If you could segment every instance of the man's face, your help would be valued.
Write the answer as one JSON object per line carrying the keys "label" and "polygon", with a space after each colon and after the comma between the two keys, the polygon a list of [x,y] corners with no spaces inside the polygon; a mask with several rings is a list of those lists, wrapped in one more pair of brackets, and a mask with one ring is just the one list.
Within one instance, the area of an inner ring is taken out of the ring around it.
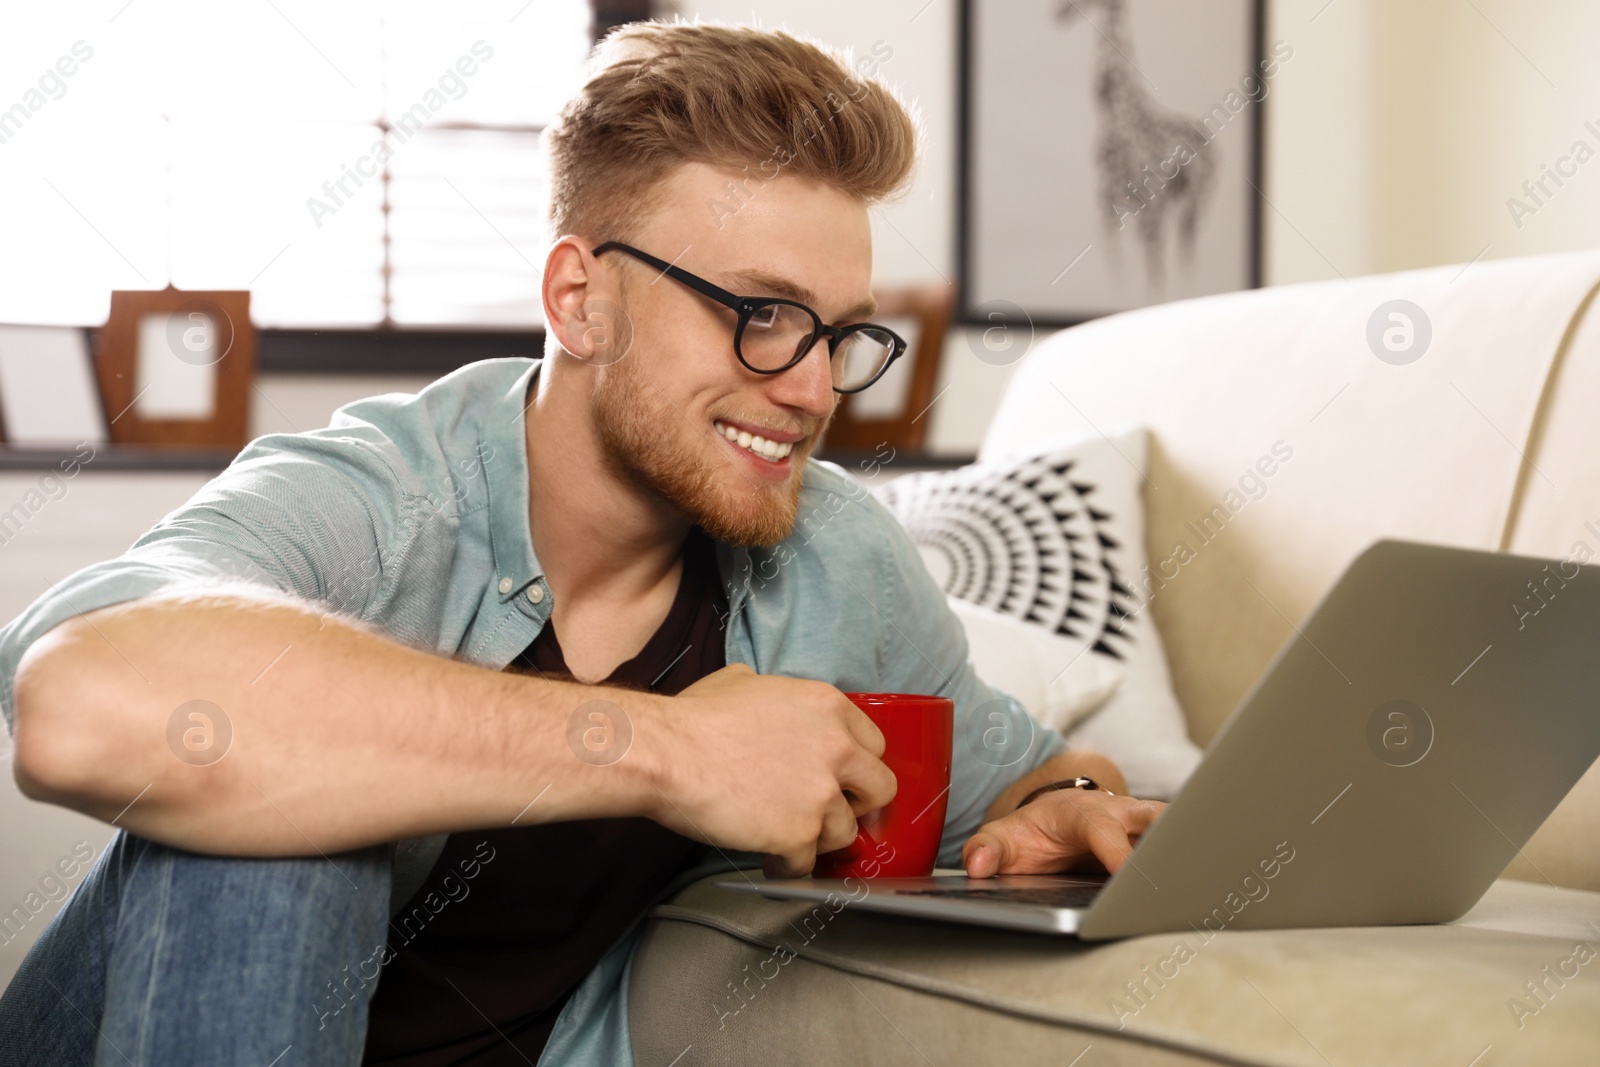
{"label": "man's face", "polygon": [[[598,269],[623,282],[620,302],[631,326],[631,341],[620,360],[595,368],[594,418],[607,465],[643,491],[659,495],[718,540],[748,546],[776,544],[794,527],[805,459],[812,453],[835,408],[826,340],[821,338],[797,365],[779,374],[757,374],[740,363],[733,346],[737,314],[622,252],[601,256]],[[767,182],[697,163],[682,166],[667,183],[663,204],[631,244],[741,296],[780,296],[805,302],[832,326],[860,320],[870,300],[871,242],[865,204],[828,186],[785,175]],[[744,433],[765,438],[767,445],[741,446]]]}

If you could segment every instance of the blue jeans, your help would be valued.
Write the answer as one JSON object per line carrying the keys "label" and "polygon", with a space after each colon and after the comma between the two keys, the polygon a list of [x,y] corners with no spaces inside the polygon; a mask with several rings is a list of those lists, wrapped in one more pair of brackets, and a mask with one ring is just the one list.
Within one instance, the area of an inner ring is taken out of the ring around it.
{"label": "blue jeans", "polygon": [[76,892],[43,933],[0,1000],[0,1067],[243,1065],[359,1065],[366,1034],[368,1001],[376,985],[376,951],[386,942],[394,848],[385,844],[325,858],[256,859],[195,854],[119,831]]}

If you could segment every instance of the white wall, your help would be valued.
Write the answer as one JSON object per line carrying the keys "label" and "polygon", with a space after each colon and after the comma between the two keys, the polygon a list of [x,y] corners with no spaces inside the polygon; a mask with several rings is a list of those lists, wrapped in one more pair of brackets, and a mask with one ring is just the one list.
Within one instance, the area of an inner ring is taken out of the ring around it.
{"label": "white wall", "polygon": [[429,376],[406,375],[380,376],[345,375],[275,375],[260,378],[252,391],[250,419],[252,437],[277,432],[301,432],[326,426],[333,411],[341,405],[357,399],[389,392],[416,393],[432,380]]}
{"label": "white wall", "polygon": [[1270,285],[1371,273],[1375,269],[1372,224],[1374,188],[1372,129],[1372,0],[1340,0],[1326,7],[1326,0],[1270,0],[1267,10],[1267,42],[1284,41],[1294,52],[1273,81],[1265,109],[1262,224],[1263,281]]}
{"label": "white wall", "polygon": [[[1600,66],[1595,55],[1600,39],[1600,5],[1580,0],[1550,0],[1536,4],[1502,0],[1410,0],[1402,4],[1374,4],[1375,210],[1373,225],[1377,269],[1392,270],[1437,264],[1590,248],[1600,245]],[[1580,166],[1570,158],[1560,187],[1548,179],[1537,204],[1521,188],[1558,166],[1580,140],[1591,158]],[[1535,210],[1516,221],[1506,202],[1515,196]]]}

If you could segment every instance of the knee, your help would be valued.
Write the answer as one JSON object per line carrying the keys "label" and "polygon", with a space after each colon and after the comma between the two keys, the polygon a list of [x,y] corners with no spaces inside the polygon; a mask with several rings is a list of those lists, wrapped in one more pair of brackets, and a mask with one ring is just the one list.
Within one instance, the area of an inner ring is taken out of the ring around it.
{"label": "knee", "polygon": [[137,1047],[146,1055],[137,1062],[191,1062],[193,1049],[248,1046],[267,1061],[287,1045],[320,1049],[321,1062],[357,1062],[365,1028],[366,1008],[386,940],[393,848],[390,844],[325,856],[282,858],[232,857],[193,853],[123,833],[104,857],[120,905],[107,969],[104,1037],[121,1048]]}
{"label": "knee", "polygon": [[159,909],[162,926],[178,918],[196,927],[235,927],[246,915],[280,935],[303,928],[312,936],[323,936],[336,929],[381,929],[387,917],[394,846],[382,845],[327,856],[269,858],[222,856],[191,852],[121,832],[103,858],[116,872],[124,918],[145,909]]}

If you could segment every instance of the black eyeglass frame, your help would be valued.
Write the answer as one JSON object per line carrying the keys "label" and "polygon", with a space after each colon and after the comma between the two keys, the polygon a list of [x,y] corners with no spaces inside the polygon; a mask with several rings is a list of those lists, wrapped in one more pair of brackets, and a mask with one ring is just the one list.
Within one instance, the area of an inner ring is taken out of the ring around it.
{"label": "black eyeglass frame", "polygon": [[[851,334],[867,329],[879,330],[893,339],[893,347],[888,358],[871,379],[856,388],[844,389],[834,386],[834,391],[843,395],[858,393],[880,380],[889,367],[907,351],[908,343],[898,333],[880,324],[859,323],[838,327],[828,324],[809,306],[791,299],[772,297],[738,296],[690,272],[643,251],[618,241],[607,241],[595,247],[591,254],[597,256],[612,250],[620,251],[645,263],[714,301],[736,312],[738,316],[734,339],[735,354],[743,366],[757,374],[779,374],[797,365],[814,347],[819,334],[827,337],[830,361],[843,340]],[[753,315],[762,308],[774,304],[782,304],[799,308],[812,318],[814,329],[792,359],[782,367],[767,369],[752,366],[742,354],[742,336]]]}

